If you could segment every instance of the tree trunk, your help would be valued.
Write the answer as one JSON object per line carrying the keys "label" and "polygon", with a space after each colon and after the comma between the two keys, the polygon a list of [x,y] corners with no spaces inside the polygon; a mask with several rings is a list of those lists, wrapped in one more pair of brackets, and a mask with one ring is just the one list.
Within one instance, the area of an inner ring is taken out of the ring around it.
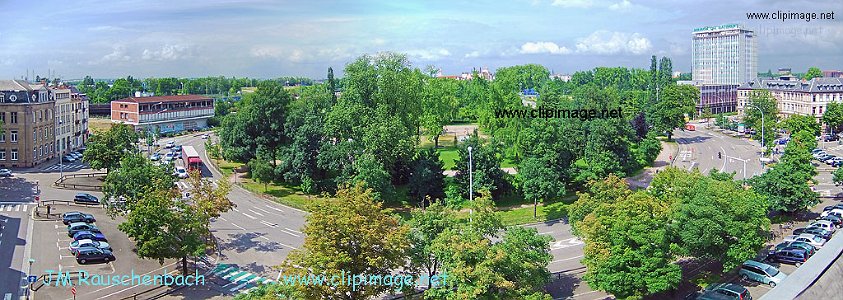
{"label": "tree trunk", "polygon": [[537,199],[538,198],[534,199],[534,219],[537,218]]}
{"label": "tree trunk", "polygon": [[182,264],[183,274],[186,275],[188,274],[187,263],[187,256],[184,256],[182,259]]}
{"label": "tree trunk", "polygon": [[439,145],[439,139],[440,135],[438,134],[434,136],[434,149],[438,149]]}

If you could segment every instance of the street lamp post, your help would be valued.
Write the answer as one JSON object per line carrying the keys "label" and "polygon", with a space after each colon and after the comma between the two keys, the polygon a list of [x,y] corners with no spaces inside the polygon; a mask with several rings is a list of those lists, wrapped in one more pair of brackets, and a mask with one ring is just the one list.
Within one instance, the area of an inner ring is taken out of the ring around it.
{"label": "street lamp post", "polygon": [[[472,165],[473,161],[472,156],[472,151],[473,149],[470,145],[467,149],[469,154],[469,176],[470,180],[469,187],[469,193],[470,201],[473,205],[473,174]],[[470,223],[471,221],[471,216],[473,212],[473,209],[470,209]]]}
{"label": "street lamp post", "polygon": [[[764,155],[763,151],[765,150],[764,139],[764,129],[765,125],[763,110],[762,111],[759,107],[752,105],[747,105],[747,107],[751,107],[757,109],[758,109],[761,114],[762,124],[761,133],[761,137],[760,139],[762,151],[761,155],[762,159]],[[762,169],[763,167],[763,161],[762,163]]]}
{"label": "street lamp post", "polygon": [[[36,260],[31,258],[28,260],[29,266],[28,272],[30,276],[34,274],[32,270],[32,266],[35,261]],[[29,289],[27,289],[27,299],[31,299],[30,298],[33,283],[31,281],[29,284]]]}

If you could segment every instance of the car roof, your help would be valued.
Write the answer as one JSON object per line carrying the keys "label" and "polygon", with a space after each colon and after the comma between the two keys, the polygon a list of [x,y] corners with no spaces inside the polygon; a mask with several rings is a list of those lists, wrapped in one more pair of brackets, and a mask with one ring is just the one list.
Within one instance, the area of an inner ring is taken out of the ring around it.
{"label": "car roof", "polygon": [[81,247],[77,250],[80,252],[87,251],[101,251],[101,250],[95,247],[87,246],[83,247]]}
{"label": "car roof", "polygon": [[70,211],[72,212],[67,212],[63,213],[63,216],[78,215],[84,214],[82,212],[76,211]]}
{"label": "car roof", "polygon": [[759,267],[760,268],[765,268],[770,267],[770,265],[752,260],[748,260],[744,262],[743,265]]}
{"label": "car roof", "polygon": [[80,239],[72,242],[78,242],[80,244],[87,243],[91,243],[95,242],[91,239]]}
{"label": "car roof", "polygon": [[76,226],[87,225],[88,225],[88,223],[82,222],[73,222],[68,225],[72,227]]}

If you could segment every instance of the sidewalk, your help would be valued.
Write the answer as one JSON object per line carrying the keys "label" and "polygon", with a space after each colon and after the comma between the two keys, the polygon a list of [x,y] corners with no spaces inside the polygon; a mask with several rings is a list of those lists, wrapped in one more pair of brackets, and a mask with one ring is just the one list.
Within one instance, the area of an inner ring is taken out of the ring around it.
{"label": "sidewalk", "polygon": [[639,188],[647,188],[657,172],[673,164],[672,163],[671,159],[675,160],[678,155],[678,144],[674,142],[670,142],[661,141],[662,150],[654,161],[651,167],[645,168],[642,173],[626,179],[627,183],[632,187]]}

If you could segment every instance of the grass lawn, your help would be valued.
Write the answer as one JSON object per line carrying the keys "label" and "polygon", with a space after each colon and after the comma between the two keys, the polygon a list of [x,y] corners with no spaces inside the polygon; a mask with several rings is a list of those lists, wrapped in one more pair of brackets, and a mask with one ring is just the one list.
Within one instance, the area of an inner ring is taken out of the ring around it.
{"label": "grass lawn", "polygon": [[114,124],[115,123],[112,123],[110,119],[104,118],[92,118],[94,117],[88,119],[89,123],[88,125],[92,132],[93,131],[106,131],[110,129]]}
{"label": "grass lawn", "polygon": [[277,202],[288,206],[307,211],[309,210],[308,207],[315,201],[325,199],[322,197],[304,194],[297,188],[272,184],[265,185],[260,183],[255,182],[250,179],[244,178],[242,182],[240,182],[241,186],[250,191],[257,194],[265,194],[273,197],[272,199]]}
{"label": "grass lawn", "polygon": [[539,203],[537,207],[537,218],[533,218],[534,209],[532,203],[526,203],[520,206],[510,206],[506,208],[501,208],[497,213],[501,219],[504,225],[517,225],[530,223],[547,221],[567,217],[568,211],[568,206],[576,200],[576,194],[570,193],[561,199],[552,201],[545,203]]}
{"label": "grass lawn", "polygon": [[443,168],[446,170],[453,170],[456,164],[455,163],[459,156],[458,150],[454,147],[443,147],[438,149],[439,158],[443,163]]}

